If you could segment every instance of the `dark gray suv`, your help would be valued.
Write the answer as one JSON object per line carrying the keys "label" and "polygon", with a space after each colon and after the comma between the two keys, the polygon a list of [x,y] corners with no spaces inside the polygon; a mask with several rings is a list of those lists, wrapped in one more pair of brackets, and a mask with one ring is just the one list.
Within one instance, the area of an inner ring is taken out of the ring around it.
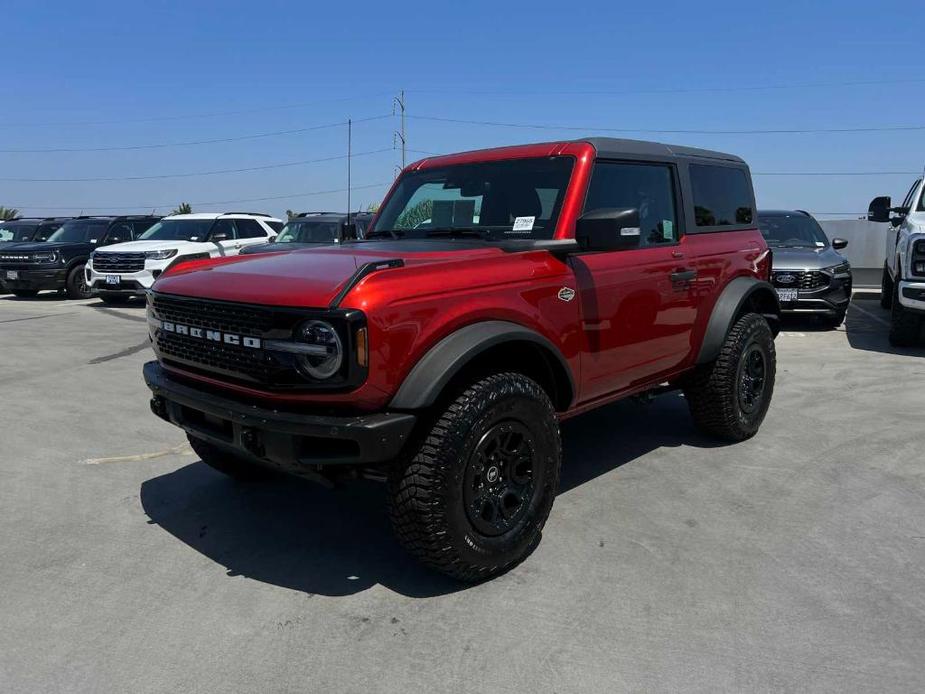
{"label": "dark gray suv", "polygon": [[850,263],[837,251],[847,247],[847,240],[836,238],[829,241],[819,224],[809,213],[803,211],[759,210],[758,225],[768,245],[773,252],[772,282],[778,293],[781,309],[785,313],[817,315],[833,327],[840,325],[844,320],[851,297],[852,279]]}

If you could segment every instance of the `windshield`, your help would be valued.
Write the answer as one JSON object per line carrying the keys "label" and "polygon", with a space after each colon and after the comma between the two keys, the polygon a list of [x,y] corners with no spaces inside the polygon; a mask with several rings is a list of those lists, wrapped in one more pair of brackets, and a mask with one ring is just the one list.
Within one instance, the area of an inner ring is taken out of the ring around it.
{"label": "windshield", "polygon": [[172,220],[166,219],[158,222],[143,233],[137,240],[168,240],[201,241],[205,239],[214,221],[213,219],[178,219]]}
{"label": "windshield", "polygon": [[390,236],[417,238],[436,236],[476,236],[491,240],[518,238],[547,239],[552,238],[573,166],[572,157],[546,157],[455,165],[404,174],[367,237]]}
{"label": "windshield", "polygon": [[333,243],[340,237],[341,221],[305,220],[303,221],[289,221],[276,239],[276,243]]}
{"label": "windshield", "polygon": [[48,238],[48,242],[97,242],[102,240],[109,225],[109,220],[85,220],[75,220],[69,221],[64,224]]}
{"label": "windshield", "polygon": [[0,242],[15,241],[26,241],[31,240],[34,233],[38,225],[30,224],[17,223],[9,224],[5,224],[0,223]]}
{"label": "windshield", "polygon": [[759,215],[758,226],[769,247],[802,247],[817,248],[829,246],[828,240],[818,223],[811,217],[800,214],[792,215]]}

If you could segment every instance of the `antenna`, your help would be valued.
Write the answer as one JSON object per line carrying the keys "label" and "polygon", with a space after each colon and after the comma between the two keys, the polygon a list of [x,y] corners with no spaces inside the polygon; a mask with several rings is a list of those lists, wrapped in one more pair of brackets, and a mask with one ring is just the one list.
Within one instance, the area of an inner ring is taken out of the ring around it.
{"label": "antenna", "polygon": [[351,169],[352,147],[352,120],[348,118],[347,157],[347,202],[348,224],[349,222],[349,215],[351,207]]}
{"label": "antenna", "polygon": [[396,113],[396,106],[399,110],[401,119],[400,126],[400,131],[393,132],[393,148],[398,140],[400,140],[401,144],[402,157],[401,164],[402,170],[406,165],[406,133],[405,118],[406,106],[404,90],[401,90],[400,95],[393,98],[393,117]]}

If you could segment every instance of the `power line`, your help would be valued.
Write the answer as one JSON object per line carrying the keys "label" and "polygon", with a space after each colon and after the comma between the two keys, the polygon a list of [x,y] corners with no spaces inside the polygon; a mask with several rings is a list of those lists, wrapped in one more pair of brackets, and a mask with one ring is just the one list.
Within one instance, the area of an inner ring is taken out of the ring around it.
{"label": "power line", "polygon": [[769,129],[714,130],[706,129],[662,129],[587,127],[505,122],[495,121],[470,120],[431,116],[407,115],[405,118],[437,122],[528,129],[568,131],[626,133],[663,134],[733,135],[782,134],[860,133],[876,132],[925,131],[925,125],[864,127],[844,128]]}
{"label": "power line", "polygon": [[[195,206],[220,205],[270,201],[302,197],[308,197],[320,195],[341,193],[345,192],[346,188],[311,191],[280,195],[230,200],[208,201],[194,201],[189,204]],[[121,210],[154,209],[173,206],[177,201],[152,204],[148,203],[123,206],[113,206],[95,207],[78,204],[63,206],[50,206],[27,205],[19,204],[13,206],[18,209],[49,210],[71,210],[75,209],[88,210]],[[391,182],[381,182],[356,186],[352,186],[352,190],[358,190],[371,189],[391,185]]]}
{"label": "power line", "polygon": [[[168,174],[136,176],[112,177],[56,178],[11,178],[1,177],[0,181],[13,182],[47,183],[52,182],[103,182],[149,180],[176,178],[184,178],[259,171],[305,165],[347,159],[349,155],[338,155],[329,157],[242,168]],[[351,154],[354,157],[371,155],[386,152],[391,152],[392,148],[381,149]]]}
{"label": "power line", "polygon": [[27,127],[62,127],[115,125],[196,119],[214,118],[263,112],[298,109],[326,103],[335,103],[361,100],[366,101],[372,98],[391,95],[389,91],[373,94],[365,94],[361,96],[324,99],[285,105],[278,105],[228,111],[193,114],[183,114],[163,116],[155,116],[132,119],[123,118],[119,119],[96,121],[0,123],[0,128]]}
{"label": "power line", "polygon": [[[203,145],[221,143],[226,143],[299,134],[314,131],[339,127],[347,125],[347,120],[301,128],[260,133],[221,138],[171,142],[164,142],[133,145],[97,147],[63,147],[32,149],[21,148],[13,149],[0,149],[0,153],[67,153],[90,152],[127,151]],[[353,124],[392,118],[390,113],[353,120]]]}
{"label": "power line", "polygon": [[473,90],[451,89],[411,89],[406,91],[410,93],[458,94],[465,95],[497,96],[546,95],[586,95],[619,96],[645,94],[721,93],[781,90],[874,86],[891,86],[905,84],[918,84],[925,83],[925,79],[914,79],[869,80],[855,81],[827,82],[761,85],[752,85],[724,87],[659,88],[616,90],[576,90],[552,91],[547,89],[529,90]]}

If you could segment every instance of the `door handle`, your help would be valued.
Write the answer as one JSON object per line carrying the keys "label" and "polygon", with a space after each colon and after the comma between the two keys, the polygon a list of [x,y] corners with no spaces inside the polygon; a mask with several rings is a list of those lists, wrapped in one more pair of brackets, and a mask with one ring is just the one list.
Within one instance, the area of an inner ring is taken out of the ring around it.
{"label": "door handle", "polygon": [[669,275],[672,282],[681,282],[690,281],[696,278],[697,274],[697,269],[686,269],[673,272]]}

